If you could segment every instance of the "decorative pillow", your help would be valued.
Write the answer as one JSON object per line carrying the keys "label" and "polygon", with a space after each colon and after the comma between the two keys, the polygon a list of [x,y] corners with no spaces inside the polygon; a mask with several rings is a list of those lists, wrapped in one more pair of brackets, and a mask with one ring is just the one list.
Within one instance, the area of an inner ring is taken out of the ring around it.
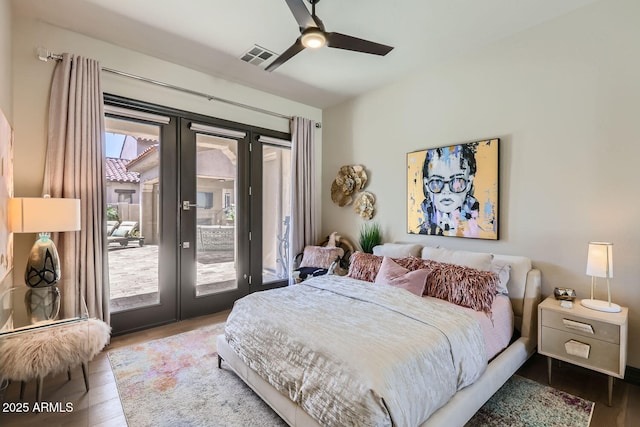
{"label": "decorative pillow", "polygon": [[378,245],[373,248],[373,255],[384,256],[395,258],[409,257],[411,256],[415,257],[419,257],[422,246],[418,244],[400,243],[386,243],[382,245]]}
{"label": "decorative pillow", "polygon": [[128,237],[129,233],[130,233],[131,229],[127,227],[119,227],[121,228],[116,228],[111,234],[111,236],[118,237]]}
{"label": "decorative pillow", "polygon": [[381,266],[375,279],[375,283],[388,285],[404,289],[418,296],[422,297],[426,284],[426,278],[430,270],[423,269],[411,271],[399,265],[388,257],[384,257],[382,261]]}
{"label": "decorative pillow", "polygon": [[336,247],[307,246],[305,246],[303,253],[303,257],[299,266],[299,268],[306,267],[314,267],[328,269],[337,258],[341,258],[344,254],[344,249]]}
{"label": "decorative pillow", "polygon": [[511,265],[503,262],[496,261],[494,260],[491,264],[491,271],[499,276],[499,280],[497,286],[497,294],[508,295],[508,290],[507,285],[509,281],[510,277]]}
{"label": "decorative pillow", "polygon": [[453,250],[436,247],[429,247],[425,246],[422,250],[422,258],[440,262],[459,265],[474,268],[480,270],[487,271],[491,271],[491,262],[493,258],[493,255],[489,253],[485,253],[457,250]]}
{"label": "decorative pillow", "polygon": [[427,276],[425,295],[442,299],[458,305],[471,308],[475,310],[491,314],[491,307],[496,294],[496,287],[499,279],[496,273],[451,264],[434,262],[433,271]]}
{"label": "decorative pillow", "polygon": [[[350,266],[348,276],[355,279],[371,282],[375,282],[376,277],[383,261],[383,257],[371,254],[360,252],[355,252],[350,259]],[[410,271],[422,269],[432,270],[434,264],[439,264],[432,261],[414,257],[406,257],[404,258],[392,258],[393,261],[402,267]]]}
{"label": "decorative pillow", "polygon": [[348,276],[355,279],[371,282],[374,282],[382,262],[383,257],[357,251],[351,255]]}

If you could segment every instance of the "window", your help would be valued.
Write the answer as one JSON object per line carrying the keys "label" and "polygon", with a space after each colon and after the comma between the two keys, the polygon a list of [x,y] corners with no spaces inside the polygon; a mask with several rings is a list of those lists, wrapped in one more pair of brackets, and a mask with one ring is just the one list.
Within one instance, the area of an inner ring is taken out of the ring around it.
{"label": "window", "polygon": [[207,209],[211,209],[213,206],[213,193],[211,192],[197,192],[196,197],[197,207],[200,208]]}

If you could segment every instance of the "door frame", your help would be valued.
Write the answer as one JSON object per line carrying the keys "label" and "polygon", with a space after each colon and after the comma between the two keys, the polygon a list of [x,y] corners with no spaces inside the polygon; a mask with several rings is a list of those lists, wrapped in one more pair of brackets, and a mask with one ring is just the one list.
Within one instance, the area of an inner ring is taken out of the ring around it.
{"label": "door frame", "polygon": [[[161,247],[159,262],[162,270],[162,289],[167,295],[166,302],[174,305],[170,308],[162,304],[112,314],[111,319],[114,335],[131,332],[202,315],[219,312],[231,308],[235,300],[252,292],[286,286],[287,279],[262,285],[262,217],[260,208],[262,204],[262,147],[258,140],[259,136],[290,140],[292,135],[287,133],[217,118],[111,94],[104,94],[104,104],[170,117],[170,122],[161,133],[161,140],[176,141],[169,147],[161,147],[161,181],[163,188],[160,195]],[[195,200],[196,189],[195,164],[185,165],[187,155],[195,162],[195,133],[187,126],[193,122],[245,132],[246,137],[238,142],[238,191],[236,203],[237,251],[237,290],[211,294],[198,297],[188,305],[189,294],[195,287],[195,270],[190,263],[195,263],[195,244],[189,249],[182,248],[182,241],[195,241],[195,215],[184,215],[181,204],[183,200]],[[187,168],[192,167],[193,179],[186,178]],[[176,283],[173,290],[166,289],[172,283]],[[242,216],[241,205],[245,208]]]}
{"label": "door frame", "polygon": [[[177,296],[174,289],[178,273],[177,264],[173,261],[178,255],[177,247],[178,235],[175,225],[177,221],[175,209],[166,209],[170,202],[178,196],[178,182],[173,179],[178,173],[178,166],[176,160],[178,155],[177,136],[177,119],[169,109],[163,109],[142,102],[105,94],[104,103],[108,105],[150,114],[159,114],[169,118],[169,124],[157,124],[160,129],[160,179],[161,191],[159,195],[159,201],[161,208],[159,214],[160,232],[158,254],[158,291],[160,299],[158,303],[112,313],[109,318],[114,336],[165,324],[175,322],[179,317],[177,306]],[[155,124],[142,119],[126,118],[113,114],[105,114],[113,118],[151,124]]]}

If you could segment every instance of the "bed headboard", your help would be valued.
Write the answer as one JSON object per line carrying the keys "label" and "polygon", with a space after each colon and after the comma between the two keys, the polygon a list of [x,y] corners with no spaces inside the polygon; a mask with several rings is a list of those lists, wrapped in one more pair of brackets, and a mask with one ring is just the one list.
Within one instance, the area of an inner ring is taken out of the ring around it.
{"label": "bed headboard", "polygon": [[494,254],[493,261],[509,264],[511,268],[509,280],[507,286],[514,313],[515,326],[520,332],[522,336],[537,338],[537,306],[541,298],[541,278],[540,271],[533,268],[530,259],[522,256],[502,255]]}

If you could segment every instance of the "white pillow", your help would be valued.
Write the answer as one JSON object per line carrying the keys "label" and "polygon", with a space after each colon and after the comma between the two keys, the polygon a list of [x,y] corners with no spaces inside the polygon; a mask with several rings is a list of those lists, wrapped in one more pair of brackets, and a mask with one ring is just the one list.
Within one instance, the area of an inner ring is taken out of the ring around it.
{"label": "white pillow", "polygon": [[422,250],[422,258],[425,259],[464,266],[484,271],[491,271],[491,264],[493,257],[493,255],[489,253],[485,253],[457,250],[453,250],[436,247],[429,247],[425,246]]}
{"label": "white pillow", "polygon": [[510,277],[511,265],[503,261],[496,261],[495,258],[491,264],[491,271],[497,274],[499,278],[499,282],[497,285],[497,294],[508,295],[508,290],[507,285],[509,281]]}
{"label": "white pillow", "polygon": [[393,258],[419,257],[422,245],[418,244],[402,243],[386,243],[382,245],[378,245],[373,248],[373,254],[379,256],[385,256]]}

